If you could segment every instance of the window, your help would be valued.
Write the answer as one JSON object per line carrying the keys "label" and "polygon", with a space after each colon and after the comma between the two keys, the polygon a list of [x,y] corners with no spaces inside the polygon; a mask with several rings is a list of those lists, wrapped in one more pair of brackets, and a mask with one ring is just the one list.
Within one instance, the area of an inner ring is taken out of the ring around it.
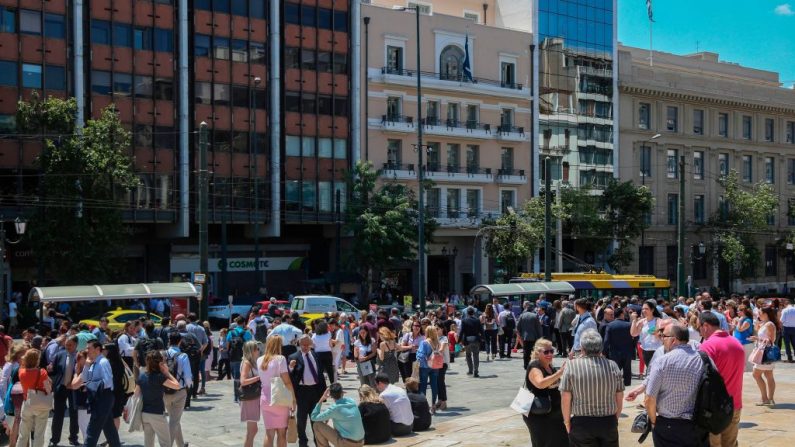
{"label": "window", "polygon": [[[249,90],[246,86],[232,85],[232,92],[231,96],[232,100],[232,107],[242,107],[247,108],[251,106],[251,96]],[[291,92],[286,92],[285,97],[289,96]]]}
{"label": "window", "polygon": [[727,176],[729,172],[730,167],[729,166],[729,157],[727,153],[719,153],[718,155],[719,175],[723,176]]}
{"label": "window", "polygon": [[752,116],[742,116],[742,135],[743,139],[752,140]]}
{"label": "window", "polygon": [[308,93],[306,92],[302,94],[301,101],[302,113],[315,113],[316,107],[316,97],[314,93]]}
{"label": "window", "polygon": [[249,55],[251,63],[260,64],[264,64],[266,60],[266,52],[264,44],[255,42],[249,42]]}
{"label": "window", "polygon": [[302,184],[302,209],[305,211],[316,211],[316,199],[317,193],[316,184],[310,180],[305,180]]}
{"label": "window", "polygon": [[173,32],[171,29],[155,28],[154,31],[154,50],[158,52],[173,52]]}
{"label": "window", "polygon": [[795,199],[791,198],[788,201],[787,218],[788,226],[795,226]]}
{"label": "window", "polygon": [[294,3],[284,2],[284,12],[285,22],[291,24],[300,24],[300,6]]}
{"label": "window", "polygon": [[667,178],[674,179],[678,178],[678,150],[674,149],[668,149],[667,152]]}
{"label": "window", "polygon": [[123,47],[132,47],[133,38],[132,35],[132,29],[129,24],[117,23],[112,23],[113,41],[113,45]]}
{"label": "window", "polygon": [[694,195],[694,222],[698,224],[702,224],[705,222],[704,205],[704,195]]}
{"label": "window", "polygon": [[[230,0],[212,0],[213,8],[215,12],[219,12],[228,13],[231,11],[230,6]],[[236,1],[241,1],[239,0],[233,0]]]}
{"label": "window", "polygon": [[501,213],[506,215],[509,207],[515,208],[515,190],[501,190],[500,193],[501,201],[500,199],[501,207]]}
{"label": "window", "polygon": [[223,84],[213,84],[213,94],[214,96],[213,101],[214,105],[230,105],[231,101],[231,89],[229,85]]}
{"label": "window", "polygon": [[654,268],[654,246],[639,246],[639,256],[638,254],[639,268],[638,273],[642,275],[644,274],[651,275],[655,275]]}
{"label": "window", "polygon": [[[231,2],[231,14],[241,16],[248,16],[248,5],[246,0],[236,0]],[[251,3],[259,3],[261,2],[254,1]]]}
{"label": "window", "polygon": [[387,147],[388,151],[387,156],[387,161],[389,169],[400,169],[402,162],[402,140],[396,139],[389,139]]}
{"label": "window", "polygon": [[666,127],[668,131],[674,132],[678,132],[678,108],[674,106],[667,106],[667,116]]}
{"label": "window", "polygon": [[641,177],[651,177],[651,160],[652,148],[644,145],[640,149],[640,173]]}
{"label": "window", "polygon": [[0,85],[3,85],[17,87],[18,81],[18,66],[17,62],[11,61],[0,61]]}
{"label": "window", "polygon": [[426,125],[438,125],[440,117],[440,107],[438,101],[433,101],[429,100],[426,105]]}
{"label": "window", "polygon": [[316,66],[316,54],[314,50],[304,48],[301,51],[301,68],[307,70],[315,70]]}
{"label": "window", "polygon": [[501,125],[504,132],[510,132],[513,125],[513,110],[504,108],[501,114]]}
{"label": "window", "polygon": [[387,97],[387,119],[391,121],[398,121],[401,114],[401,97]]}
{"label": "window", "polygon": [[151,76],[134,75],[134,88],[136,97],[149,98],[153,97],[153,81]]}
{"label": "window", "polygon": [[501,85],[504,87],[514,88],[516,83],[516,67],[515,63],[509,62],[501,62]]}
{"label": "window", "polygon": [[461,199],[461,190],[459,189],[447,188],[447,218],[451,218],[455,219],[460,217],[461,205],[460,201]]}
{"label": "window", "polygon": [[196,82],[194,88],[195,103],[199,104],[203,104],[207,105],[211,104],[212,98],[212,88],[210,83],[202,82]]}
{"label": "window", "polygon": [[426,193],[426,209],[428,214],[432,217],[436,218],[440,217],[441,199],[441,190],[438,188],[429,188]]}
{"label": "window", "polygon": [[317,54],[317,70],[320,72],[332,72],[331,61],[332,53],[320,51]]}
{"label": "window", "polygon": [[231,55],[232,61],[237,62],[248,62],[248,48],[247,41],[243,40],[233,39],[231,45]]}
{"label": "window", "polygon": [[466,150],[466,163],[467,173],[472,174],[478,173],[479,169],[479,145],[467,145]]}
{"label": "window", "polygon": [[221,60],[229,60],[230,56],[230,39],[221,37],[215,36],[213,38],[213,58]]}
{"label": "window", "polygon": [[699,180],[703,180],[704,176],[704,151],[694,151],[693,156],[693,171],[694,179]]}
{"label": "window", "polygon": [[195,9],[210,10],[212,9],[210,4],[211,0],[195,0],[194,5]]}
{"label": "window", "polygon": [[315,156],[315,141],[314,137],[303,137],[301,141],[301,155],[305,157],[310,156]]}
{"label": "window", "polygon": [[728,113],[719,113],[718,118],[718,127],[719,135],[723,137],[728,137]]}
{"label": "window", "polygon": [[769,184],[775,183],[775,162],[773,157],[765,157],[765,181]]}
{"label": "window", "polygon": [[697,109],[693,111],[693,133],[696,135],[704,135],[704,110]]}
{"label": "window", "polygon": [[795,122],[789,121],[786,124],[786,130],[785,141],[786,143],[795,144]]}
{"label": "window", "polygon": [[31,88],[40,89],[42,86],[42,69],[41,65],[35,64],[22,64],[22,86],[25,88]]}
{"label": "window", "polygon": [[336,138],[333,140],[334,144],[334,158],[343,160],[347,159],[347,140],[343,138]]}
{"label": "window", "polygon": [[765,276],[777,276],[777,248],[774,246],[765,246]]}
{"label": "window", "polygon": [[510,147],[501,147],[501,169],[504,175],[513,175],[514,159],[514,149]]}
{"label": "window", "polygon": [[333,158],[333,143],[331,138],[318,138],[318,149],[317,153],[319,158]]}
{"label": "window", "polygon": [[347,58],[347,54],[341,53],[334,53],[333,58],[332,67],[333,73],[338,74],[347,74],[348,70]]}
{"label": "window", "polygon": [[110,45],[111,37],[111,27],[110,22],[105,21],[101,20],[95,20],[91,19],[91,42],[97,44]]}
{"label": "window", "polygon": [[157,78],[154,82],[154,98],[162,100],[173,100],[173,79]]}
{"label": "window", "polygon": [[650,104],[646,103],[640,103],[638,113],[638,127],[641,129],[646,129],[646,130],[650,129]]}
{"label": "window", "polygon": [[743,181],[748,182],[753,182],[753,173],[752,156],[748,155],[742,155],[742,177]]}
{"label": "window", "polygon": [[448,103],[447,108],[447,127],[458,127],[459,117],[459,103]]}
{"label": "window", "polygon": [[0,134],[11,134],[16,132],[16,115],[0,115]]}
{"label": "window", "polygon": [[463,64],[465,57],[463,50],[459,46],[449,45],[442,50],[440,54],[440,79],[447,80],[454,80],[459,81],[463,80]]}
{"label": "window", "polygon": [[678,222],[678,194],[668,194],[668,204],[667,225],[676,225]]}
{"label": "window", "polygon": [[478,106],[473,104],[466,105],[466,125],[467,129],[475,129],[478,124],[478,114],[479,116]]}
{"label": "window", "polygon": [[92,70],[91,75],[91,88],[92,92],[99,94],[106,95],[110,95],[111,91],[111,77],[110,72],[104,71]]}
{"label": "window", "polygon": [[45,21],[44,25],[45,37],[52,38],[64,39],[66,35],[66,30],[65,17],[59,14],[45,13]]}
{"label": "window", "polygon": [[403,48],[395,46],[388,45],[386,55],[387,53],[387,73],[394,73],[398,74],[402,73],[403,67]]}
{"label": "window", "polygon": [[[148,51],[153,49],[153,30],[150,28],[134,28],[134,48],[137,50],[146,50]],[[210,36],[201,36],[201,40],[197,35],[196,45],[197,47],[195,51],[197,56],[210,56]]]}
{"label": "window", "polygon": [[340,98],[338,97],[334,99],[334,116],[348,116],[348,98]]}
{"label": "window", "polygon": [[460,144],[453,144],[447,143],[447,164],[448,172],[458,172],[460,167]]}
{"label": "window", "polygon": [[286,47],[284,51],[285,57],[285,68],[290,69],[296,69],[300,68],[301,64],[300,52],[300,48],[294,47]]}
{"label": "window", "polygon": [[795,159],[788,159],[787,162],[787,183],[791,185],[795,185]]}
{"label": "window", "polygon": [[765,141],[769,142],[773,142],[774,140],[774,120],[770,118],[766,118],[765,121]]}
{"label": "window", "polygon": [[427,142],[427,170],[432,172],[436,172],[440,171],[441,159],[441,148],[440,143],[436,142]]}
{"label": "window", "polygon": [[348,15],[346,11],[334,11],[333,21],[334,31],[347,32],[348,28]]}
{"label": "window", "polygon": [[20,32],[26,34],[33,34],[40,35],[42,31],[41,24],[41,12],[37,11],[26,10],[22,9],[20,12]]}
{"label": "window", "polygon": [[725,196],[719,196],[718,203],[718,209],[719,215],[721,219],[725,219],[728,217],[729,211],[729,206],[728,201],[723,197]]}
{"label": "window", "polygon": [[333,110],[332,99],[330,96],[322,95],[318,95],[317,100],[317,114],[322,115],[333,115]]}
{"label": "window", "polygon": [[420,15],[421,14],[426,15],[430,15],[432,12],[431,5],[425,4],[419,4],[415,2],[408,2],[408,8],[419,8]]}
{"label": "window", "polygon": [[287,156],[301,156],[301,137],[288,135],[285,141],[285,152]]}
{"label": "window", "polygon": [[318,8],[318,20],[317,24],[318,28],[327,29],[332,29],[332,11],[328,9],[324,8]]}
{"label": "window", "polygon": [[466,193],[467,213],[467,217],[479,217],[480,213],[480,190],[474,189],[467,189]]}
{"label": "window", "polygon": [[16,10],[8,7],[4,7],[0,6],[0,32],[5,32],[14,33],[16,30]]}
{"label": "window", "polygon": [[113,87],[112,91],[114,96],[130,96],[132,89],[133,81],[133,77],[131,74],[123,73],[114,73],[113,77]]}
{"label": "window", "polygon": [[65,71],[64,67],[51,65],[47,65],[44,70],[45,78],[45,89],[52,90],[66,90],[66,78]]}

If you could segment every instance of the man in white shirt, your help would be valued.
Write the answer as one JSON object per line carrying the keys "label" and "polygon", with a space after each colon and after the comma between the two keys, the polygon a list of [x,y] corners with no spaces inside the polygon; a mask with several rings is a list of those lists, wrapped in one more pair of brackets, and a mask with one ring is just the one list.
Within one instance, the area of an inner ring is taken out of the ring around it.
{"label": "man in white shirt", "polygon": [[403,436],[411,434],[414,418],[409,398],[405,390],[390,383],[388,375],[384,373],[377,373],[375,380],[377,389],[385,403],[390,413],[391,427],[392,436]]}
{"label": "man in white shirt", "polygon": [[782,310],[781,317],[781,323],[783,327],[782,333],[789,364],[794,362],[791,349],[795,346],[795,303],[791,297],[790,299],[790,304]]}
{"label": "man in white shirt", "polygon": [[297,351],[296,343],[298,343],[298,339],[303,335],[302,331],[284,320],[282,323],[272,329],[266,338],[270,338],[275,335],[278,335],[282,337],[282,355],[288,357]]}

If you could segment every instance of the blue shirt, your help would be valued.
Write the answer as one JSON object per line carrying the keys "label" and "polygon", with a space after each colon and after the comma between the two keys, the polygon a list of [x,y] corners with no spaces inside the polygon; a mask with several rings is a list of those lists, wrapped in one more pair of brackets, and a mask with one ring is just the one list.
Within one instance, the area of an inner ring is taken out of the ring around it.
{"label": "blue shirt", "polygon": [[205,329],[201,326],[194,323],[189,323],[191,324],[186,325],[186,331],[194,335],[198,340],[200,345],[204,345],[208,344],[208,338]]}
{"label": "blue shirt", "polygon": [[722,313],[713,309],[709,311],[714,314],[718,319],[720,322],[720,329],[728,333],[729,332],[729,328],[728,323],[726,317]]}
{"label": "blue shirt", "polygon": [[432,347],[427,340],[422,340],[419,345],[416,355],[417,360],[419,363],[420,368],[430,368],[428,361],[433,351]]}
{"label": "blue shirt", "polygon": [[[747,338],[753,335],[753,320],[747,317],[743,317],[740,321],[740,323],[734,331],[733,336],[742,344],[746,344],[753,343]],[[747,322],[749,323],[749,327],[744,331],[740,331],[738,327]]]}
{"label": "blue shirt", "polygon": [[227,342],[231,342],[232,338],[238,336],[242,337],[243,341],[248,341],[252,339],[251,333],[245,330],[240,327],[236,327],[227,333],[226,340]]}
{"label": "blue shirt", "polygon": [[575,331],[572,349],[574,351],[581,351],[580,341],[580,337],[583,332],[588,329],[592,329],[597,330],[597,325],[595,321],[589,312],[585,312],[580,315],[578,324]]}
{"label": "blue shirt", "polygon": [[89,390],[96,391],[103,389],[113,390],[114,386],[113,381],[113,375],[111,366],[109,362],[104,356],[100,354],[91,365],[83,369],[81,376],[84,383]]}
{"label": "blue shirt", "polygon": [[177,373],[176,378],[182,388],[186,388],[192,386],[193,379],[189,360],[187,355],[182,353],[177,346],[170,346],[167,351],[167,357],[172,359],[175,355],[177,359]]}
{"label": "blue shirt", "polygon": [[321,410],[322,405],[319,401],[314,408],[310,417],[312,421],[323,421],[332,420],[335,429],[339,434],[342,437],[352,441],[359,441],[364,439],[365,433],[361,415],[357,405],[354,401],[348,398],[342,397],[329,406],[326,410]]}

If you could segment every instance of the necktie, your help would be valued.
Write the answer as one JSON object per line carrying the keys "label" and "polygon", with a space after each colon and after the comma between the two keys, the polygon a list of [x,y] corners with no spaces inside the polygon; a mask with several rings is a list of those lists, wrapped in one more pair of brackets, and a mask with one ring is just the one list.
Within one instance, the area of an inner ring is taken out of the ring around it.
{"label": "necktie", "polygon": [[65,362],[66,360],[64,379],[64,386],[69,387],[71,383],[73,374],[74,367],[74,363],[72,357],[72,355],[67,353]]}
{"label": "necktie", "polygon": [[305,354],[305,362],[309,369],[310,373],[312,376],[316,384],[318,383],[318,377],[316,369],[313,363],[309,358],[309,354]]}

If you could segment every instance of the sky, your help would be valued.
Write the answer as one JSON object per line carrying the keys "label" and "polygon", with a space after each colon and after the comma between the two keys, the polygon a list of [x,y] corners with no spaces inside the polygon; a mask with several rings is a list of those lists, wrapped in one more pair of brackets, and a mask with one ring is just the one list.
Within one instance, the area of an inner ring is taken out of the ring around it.
{"label": "sky", "polygon": [[[777,72],[781,81],[788,87],[795,84],[795,0],[652,0],[654,22],[653,27],[653,40],[654,50],[680,54],[694,53],[698,50],[719,53],[721,61],[738,63],[743,66]],[[618,40],[625,45],[647,49],[649,45],[649,24],[646,7],[646,0],[618,0]]]}

